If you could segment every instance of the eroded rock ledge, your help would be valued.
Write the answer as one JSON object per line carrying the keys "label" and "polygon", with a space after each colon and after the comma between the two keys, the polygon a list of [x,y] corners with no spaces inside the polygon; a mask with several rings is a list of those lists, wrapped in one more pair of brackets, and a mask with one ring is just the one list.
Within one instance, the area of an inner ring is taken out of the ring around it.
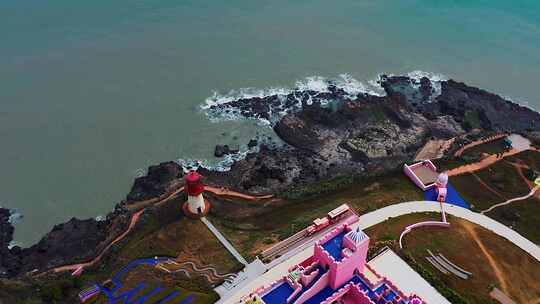
{"label": "eroded rock ledge", "polygon": [[[316,181],[352,174],[363,176],[382,173],[399,167],[406,161],[412,159],[417,150],[429,139],[446,139],[481,132],[496,132],[501,131],[516,132],[540,141],[540,114],[504,99],[497,95],[451,80],[441,82],[439,95],[428,78],[414,81],[407,77],[383,77],[381,84],[387,93],[384,97],[361,94],[351,96],[342,90],[334,88],[323,94],[315,92],[294,92],[289,96],[242,99],[219,105],[217,110],[237,110],[245,117],[261,117],[270,119],[270,110],[274,107],[285,107],[301,100],[301,108],[287,114],[274,124],[274,130],[287,145],[279,147],[269,147],[261,144],[259,152],[249,154],[245,159],[235,162],[229,172],[219,172],[199,169],[209,183],[232,188],[242,192],[261,193],[274,193],[279,196],[282,191]],[[35,269],[42,270],[65,264],[88,260],[95,256],[113,238],[126,229],[131,214],[124,208],[134,202],[142,201],[166,195],[182,185],[183,169],[174,162],[165,162],[149,168],[147,175],[136,179],[125,201],[119,203],[104,221],[72,219],[66,223],[57,225],[35,245],[29,248],[8,247],[13,235],[13,228],[9,221],[9,211],[0,208],[0,276],[9,277],[22,275]],[[320,102],[326,99],[332,101],[331,105]]]}

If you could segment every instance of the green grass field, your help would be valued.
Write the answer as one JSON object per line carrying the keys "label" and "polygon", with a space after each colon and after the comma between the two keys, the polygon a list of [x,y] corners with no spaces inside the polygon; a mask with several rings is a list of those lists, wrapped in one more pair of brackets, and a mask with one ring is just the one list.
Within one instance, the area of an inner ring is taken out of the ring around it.
{"label": "green grass field", "polygon": [[[311,184],[308,189],[299,189],[295,191],[306,193],[324,193],[317,195],[312,195],[305,199],[289,200],[280,207],[271,210],[255,217],[248,217],[242,220],[230,220],[225,217],[212,215],[210,219],[243,255],[249,258],[253,258],[265,248],[307,227],[316,217],[324,217],[330,211],[340,205],[346,203],[355,209],[360,214],[370,212],[385,206],[406,201],[423,200],[423,194],[400,170],[389,175],[352,181],[344,188],[340,188],[331,181],[318,184]],[[338,189],[334,192],[328,193],[327,189]]]}
{"label": "green grass field", "polygon": [[[488,294],[493,286],[504,288],[506,293],[518,303],[532,303],[540,297],[540,287],[537,283],[540,279],[540,263],[516,246],[491,232],[467,221],[450,216],[448,221],[452,224],[450,228],[420,228],[409,233],[403,240],[404,249],[400,251],[397,241],[402,230],[408,225],[421,221],[439,219],[440,215],[433,213],[417,213],[390,219],[384,222],[365,230],[370,238],[370,246],[378,247],[377,244],[390,245],[399,254],[419,273],[453,303],[493,303]],[[434,254],[441,253],[457,265],[473,273],[472,277],[467,280],[460,279],[455,276],[443,274],[433,267],[425,258],[428,254],[427,249],[431,250]],[[476,234],[476,239],[481,243],[495,262],[495,266],[490,264],[486,255],[475,240],[472,233]],[[503,275],[502,279],[498,277],[493,267],[500,269]]]}
{"label": "green grass field", "polygon": [[502,206],[486,214],[490,217],[506,225],[511,227],[525,237],[540,246],[540,200],[536,198],[530,198],[526,200],[517,202],[509,205]]}
{"label": "green grass field", "polygon": [[471,156],[476,157],[481,155],[484,153],[492,155],[493,154],[504,152],[505,150],[504,138],[501,138],[496,140],[478,145],[470,148],[464,151],[463,156]]}
{"label": "green grass field", "polygon": [[473,174],[469,173],[450,177],[449,181],[460,195],[471,205],[471,209],[478,211],[484,210],[495,204],[505,201],[505,198],[497,195],[484,187]]}

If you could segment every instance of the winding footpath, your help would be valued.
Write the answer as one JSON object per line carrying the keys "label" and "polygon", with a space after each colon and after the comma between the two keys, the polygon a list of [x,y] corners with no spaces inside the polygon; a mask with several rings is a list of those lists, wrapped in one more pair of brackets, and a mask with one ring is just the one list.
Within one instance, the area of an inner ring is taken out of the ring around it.
{"label": "winding footpath", "polygon": [[509,134],[504,133],[500,133],[489,137],[480,139],[466,145],[457,150],[454,154],[454,157],[458,157],[462,155],[466,150],[479,145],[486,143],[505,137],[509,135]]}
{"label": "winding footpath", "polygon": [[56,272],[71,271],[75,271],[74,275],[75,274],[80,274],[84,268],[89,267],[95,264],[100,261],[104,254],[115,244],[124,239],[135,226],[139,219],[144,209],[137,212],[132,216],[128,229],[116,238],[105,247],[99,255],[89,262],[63,266],[52,269]]}
{"label": "winding footpath", "polygon": [[540,186],[536,186],[526,195],[508,200],[504,202],[496,204],[485,210],[481,211],[482,214],[489,212],[498,207],[506,205],[516,201],[524,200],[530,197],[535,195],[535,193],[539,188],[540,190]]}
{"label": "winding footpath", "polygon": [[[160,205],[170,200],[180,193],[184,191],[184,186],[182,186],[163,198],[156,198],[133,203],[129,208],[138,210],[132,216],[128,228],[104,248],[101,253],[89,262],[67,265],[56,267],[51,270],[55,272],[73,271],[72,275],[80,275],[85,268],[92,266],[99,262],[105,253],[115,244],[119,242],[129,234],[135,226],[146,207],[153,205]],[[205,186],[205,190],[219,196],[224,196],[240,198],[245,200],[258,201],[272,198],[275,196],[271,195],[255,196],[241,193],[224,188],[218,188],[210,186]],[[240,260],[242,264],[246,265],[248,263],[240,256],[239,262]]]}

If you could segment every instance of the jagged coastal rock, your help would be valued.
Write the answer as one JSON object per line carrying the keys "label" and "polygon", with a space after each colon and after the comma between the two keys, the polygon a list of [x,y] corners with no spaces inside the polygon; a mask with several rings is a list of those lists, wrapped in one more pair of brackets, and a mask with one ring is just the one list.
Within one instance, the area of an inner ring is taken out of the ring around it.
{"label": "jagged coastal rock", "polygon": [[141,177],[136,178],[131,190],[127,196],[127,201],[139,201],[154,198],[168,191],[168,189],[178,184],[179,180],[183,175],[183,167],[172,161],[160,163],[161,164],[149,167],[146,175]]}
{"label": "jagged coastal rock", "polygon": [[278,192],[287,188],[322,179],[335,177],[342,174],[374,174],[399,167],[405,161],[411,159],[416,152],[428,139],[445,139],[466,134],[474,129],[481,129],[485,132],[507,131],[521,133],[534,138],[540,130],[540,114],[504,99],[497,95],[451,80],[434,83],[425,77],[418,80],[407,77],[383,77],[380,84],[386,91],[386,96],[376,96],[364,93],[352,95],[330,84],[324,92],[304,91],[292,91],[285,95],[240,99],[214,105],[211,111],[231,111],[251,119],[255,117],[272,120],[272,114],[289,106],[293,108],[273,124],[274,130],[288,145],[274,149],[264,148],[259,152],[235,163],[229,172],[216,174],[208,170],[206,174],[243,191],[254,192]]}
{"label": "jagged coastal rock", "polygon": [[[382,76],[380,82],[387,95],[378,96],[360,92],[350,92],[331,83],[321,92],[310,90],[294,90],[282,95],[269,95],[265,97],[242,98],[212,105],[207,110],[216,113],[233,113],[249,119],[263,119],[271,125],[276,133],[286,144],[281,146],[270,146],[255,140],[249,142],[249,148],[259,146],[258,150],[233,163],[229,171],[220,172],[202,168],[197,169],[209,183],[251,193],[273,193],[279,196],[282,191],[314,182],[352,174],[362,176],[378,174],[398,168],[407,161],[430,139],[446,139],[457,137],[456,144],[479,132],[515,132],[525,135],[538,143],[540,139],[540,114],[489,92],[451,80],[434,82],[427,78],[413,79],[409,77]],[[36,269],[42,270],[69,263],[90,259],[128,226],[130,213],[123,207],[130,204],[156,198],[172,192],[183,184],[184,168],[172,161],[149,167],[147,175],[136,179],[125,201],[120,203],[103,221],[72,219],[66,223],[57,225],[36,245],[23,249],[16,247],[8,249],[14,230],[9,221],[9,211],[0,208],[0,275],[9,277],[23,274]],[[235,148],[220,145],[216,147],[216,157],[237,152]]]}
{"label": "jagged coastal rock", "polygon": [[42,271],[70,263],[88,261],[97,255],[109,242],[126,229],[131,215],[125,210],[118,207],[110,213],[104,221],[97,221],[93,219],[79,220],[72,217],[68,222],[56,225],[36,244],[28,248],[22,248],[15,246],[9,250],[8,246],[12,239],[14,230],[9,220],[9,210],[0,208],[0,277],[10,277],[31,272],[35,270]]}

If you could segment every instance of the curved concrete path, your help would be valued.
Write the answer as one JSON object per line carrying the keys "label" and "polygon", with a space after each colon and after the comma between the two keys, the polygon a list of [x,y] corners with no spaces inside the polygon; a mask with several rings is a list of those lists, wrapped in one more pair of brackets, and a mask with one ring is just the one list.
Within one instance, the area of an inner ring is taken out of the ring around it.
{"label": "curved concrete path", "polygon": [[[469,221],[491,231],[504,238],[525,251],[540,262],[540,247],[510,228],[482,214],[474,212],[464,208],[450,204],[444,203],[444,209],[446,213]],[[391,217],[396,217],[407,214],[421,212],[441,212],[439,202],[423,201],[412,201],[388,206],[366,214],[362,215],[357,225],[363,230],[369,227],[382,222]]]}
{"label": "curved concrete path", "polygon": [[531,190],[527,195],[510,199],[504,202],[496,204],[485,210],[481,211],[482,214],[484,214],[491,211],[496,208],[509,204],[516,201],[524,200],[534,195],[537,190],[540,189],[540,186],[537,186],[532,189]]}
{"label": "curved concrete path", "polygon": [[[446,213],[469,221],[485,228],[504,238],[525,251],[540,262],[540,247],[530,241],[508,227],[482,214],[473,212],[467,209],[457,206],[445,203],[443,206]],[[280,278],[287,273],[288,268],[299,263],[313,255],[313,246],[307,246],[302,248],[291,254],[289,258],[271,268],[267,272],[251,281],[247,284],[231,292],[227,298],[221,299],[216,303],[238,303],[242,297],[249,294],[256,289]],[[359,227],[365,229],[391,218],[413,213],[424,212],[442,212],[438,202],[428,201],[413,201],[388,206],[360,216],[359,222],[350,226],[353,228]]]}

